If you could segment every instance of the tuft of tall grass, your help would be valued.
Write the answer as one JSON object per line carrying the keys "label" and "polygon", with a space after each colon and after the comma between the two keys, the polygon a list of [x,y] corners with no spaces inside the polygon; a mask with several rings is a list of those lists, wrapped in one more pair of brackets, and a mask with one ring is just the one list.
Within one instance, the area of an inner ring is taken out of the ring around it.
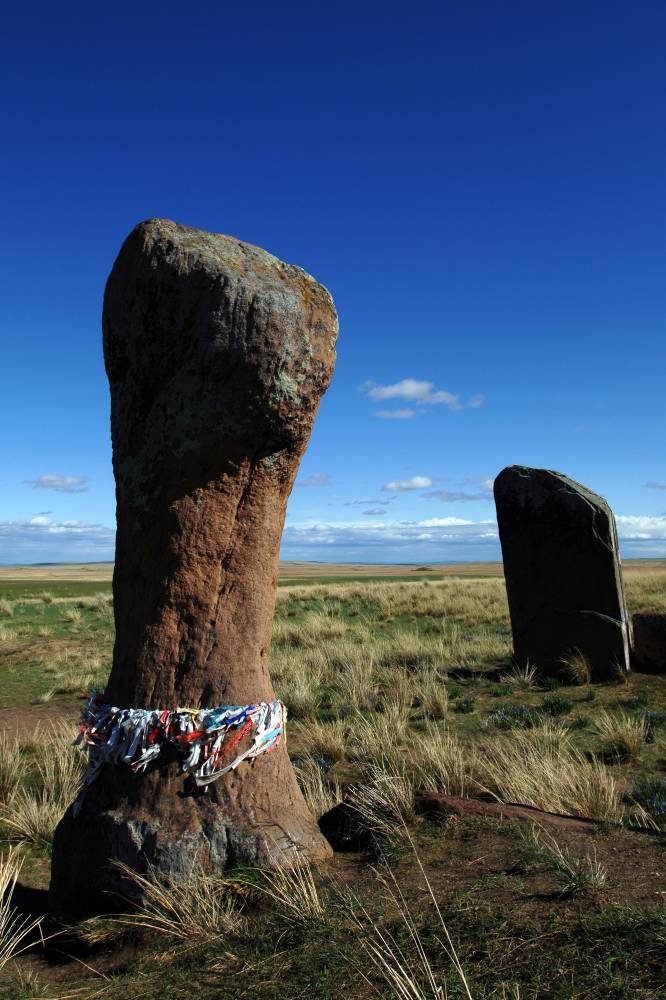
{"label": "tuft of tall grass", "polygon": [[195,946],[216,942],[221,938],[239,933],[245,925],[245,919],[238,905],[238,895],[233,880],[206,872],[198,861],[184,873],[161,876],[152,869],[145,875],[136,872],[123,863],[117,861],[113,867],[133,886],[132,895],[138,895],[141,901],[136,910],[116,919],[122,923],[152,930],[177,943]]}
{"label": "tuft of tall grass", "polygon": [[15,850],[10,849],[6,854],[0,857],[0,970],[4,969],[8,963],[17,957],[29,947],[35,931],[41,931],[42,917],[31,920],[28,916],[23,918],[12,904],[12,899],[21,870],[23,862]]}
{"label": "tuft of tall grass", "polygon": [[406,768],[400,770],[394,769],[391,761],[384,765],[380,762],[372,764],[365,768],[362,781],[352,787],[347,793],[346,802],[356,815],[360,826],[379,840],[395,841],[415,818],[414,799],[414,781]]}
{"label": "tuft of tall grass", "polygon": [[12,617],[14,613],[14,606],[12,602],[4,598],[0,598],[0,614],[8,617]]}
{"label": "tuft of tall grass", "polygon": [[408,759],[413,769],[415,783],[422,788],[451,795],[462,796],[469,795],[474,785],[473,775],[474,763],[474,755],[464,748],[454,736],[431,725],[425,731],[414,738],[409,747]]}
{"label": "tuft of tall grass", "polygon": [[294,863],[281,865],[268,869],[259,869],[261,880],[253,885],[266,895],[280,912],[284,919],[293,924],[312,925],[327,921],[327,911],[326,900],[320,895],[312,867],[308,859],[304,856],[294,858]]}
{"label": "tuft of tall grass", "polygon": [[604,752],[609,755],[614,755],[623,760],[636,760],[644,747],[648,736],[648,725],[644,716],[638,715],[630,715],[622,711],[614,714],[606,710],[602,710],[595,716],[594,727],[602,742]]}
{"label": "tuft of tall grass", "polygon": [[31,747],[34,761],[33,782],[29,787],[17,788],[11,796],[0,808],[0,820],[9,839],[26,840],[37,845],[47,846],[51,843],[55,829],[63,814],[79,793],[85,769],[85,756],[71,745],[72,735],[71,728],[63,724],[51,726],[32,740]]}
{"label": "tuft of tall grass", "polygon": [[335,780],[330,780],[315,759],[309,757],[299,761],[295,768],[297,779],[307,805],[313,815],[318,819],[336,805],[342,801],[343,795],[339,783]]}
{"label": "tuft of tall grass", "polygon": [[27,773],[27,762],[18,739],[9,737],[6,733],[1,733],[0,738],[0,806],[10,802],[19,787],[25,780]]}
{"label": "tuft of tall grass", "polygon": [[552,834],[533,825],[529,830],[520,830],[520,834],[527,847],[527,853],[530,863],[542,863],[555,872],[561,895],[571,897],[590,892],[597,893],[602,891],[607,887],[608,877],[607,869],[596,857],[596,847],[591,854],[584,857],[575,856],[560,844]]}
{"label": "tuft of tall grass", "polygon": [[561,659],[563,675],[570,684],[583,686],[591,683],[591,668],[588,660],[584,654],[578,649],[574,649],[566,656]]}
{"label": "tuft of tall grass", "polygon": [[414,687],[414,695],[422,714],[428,719],[439,720],[446,718],[449,706],[448,689],[433,669],[427,669],[417,677]]}
{"label": "tuft of tall grass", "polygon": [[479,784],[501,801],[523,804],[560,814],[571,814],[597,820],[620,823],[624,814],[621,789],[610,770],[597,760],[590,760],[572,744],[568,730],[560,725],[551,723],[531,729],[513,731],[508,735],[485,741],[476,756]]}
{"label": "tuft of tall grass", "polygon": [[377,696],[377,692],[374,682],[374,662],[371,656],[364,660],[352,660],[338,672],[335,682],[333,702],[333,709],[340,716],[348,716],[357,711],[372,711],[375,707]]}
{"label": "tuft of tall grass", "polygon": [[77,606],[78,608],[100,614],[109,613],[113,607],[113,597],[111,593],[101,592],[89,597],[82,597],[77,600]]}
{"label": "tuft of tall grass", "polygon": [[502,680],[513,685],[516,685],[521,688],[531,688],[536,684],[538,679],[536,667],[527,662],[523,664],[514,663],[510,669],[502,675]]}
{"label": "tuft of tall grass", "polygon": [[78,624],[81,620],[82,616],[80,611],[77,607],[66,605],[62,614],[62,620],[69,624]]}
{"label": "tuft of tall grass", "polygon": [[404,755],[403,748],[407,740],[408,732],[409,714],[401,700],[385,704],[383,713],[376,713],[366,717],[358,713],[352,724],[349,748],[349,758],[363,765],[380,761],[385,762],[389,759],[400,762]]}
{"label": "tuft of tall grass", "polygon": [[287,706],[291,717],[297,719],[309,719],[314,718],[322,700],[322,678],[321,674],[314,673],[309,675],[301,674],[283,679],[278,686],[280,697]]}
{"label": "tuft of tall grass", "polygon": [[[399,942],[399,935],[373,917],[353,894],[348,894],[348,913],[359,933],[359,941],[369,961],[382,981],[381,996],[405,1000],[445,1000],[448,995],[445,984],[441,984],[428,956],[419,928],[392,868],[385,864],[384,869],[375,873],[390,910],[397,914],[397,922],[406,938],[406,945]],[[434,908],[438,930],[442,936],[438,938],[441,947],[457,974],[462,994],[468,1000],[473,1000],[469,985],[434,892],[407,828],[403,831],[411,846],[416,859],[424,886]],[[375,992],[380,992],[365,971],[361,970],[362,977]]]}
{"label": "tuft of tall grass", "polygon": [[327,722],[315,720],[304,724],[295,723],[291,729],[293,740],[297,747],[299,752],[315,758],[322,758],[332,763],[345,759],[348,747],[348,727],[340,719]]}

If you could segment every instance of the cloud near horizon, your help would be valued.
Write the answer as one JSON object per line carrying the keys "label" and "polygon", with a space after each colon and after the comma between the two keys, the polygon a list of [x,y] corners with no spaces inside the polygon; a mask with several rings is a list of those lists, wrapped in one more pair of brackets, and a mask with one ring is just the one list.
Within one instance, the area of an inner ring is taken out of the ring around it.
{"label": "cloud near horizon", "polygon": [[[415,553],[413,559],[433,559],[444,558],[452,544],[474,547],[481,545],[498,547],[498,535],[496,523],[492,519],[476,522],[456,517],[447,517],[410,521],[328,522],[310,521],[288,525],[285,529],[283,540],[284,556],[288,558],[289,550],[301,550],[313,548],[328,549],[332,559],[334,549],[406,550],[410,549]],[[376,561],[380,553],[373,551],[373,560]]]}
{"label": "cloud near horizon", "polygon": [[[409,520],[381,520],[380,507],[364,521],[340,522],[307,521],[288,524],[283,534],[282,558],[309,558],[321,561],[398,562],[495,560],[501,558],[497,526],[494,519],[473,520],[454,516]],[[114,559],[115,531],[103,525],[83,523],[75,520],[56,521],[43,513],[22,521],[0,521],[0,564],[102,561]],[[624,557],[666,558],[666,516],[618,515],[616,519]]]}
{"label": "cloud near horizon", "polygon": [[616,515],[618,534],[620,539],[636,541],[666,541],[666,515],[653,516],[637,515]]}
{"label": "cloud near horizon", "polygon": [[43,513],[22,521],[0,521],[0,564],[18,564],[28,562],[104,561],[113,559],[115,548],[115,529],[97,524],[88,524],[75,520],[56,521]]}
{"label": "cloud near horizon", "polygon": [[57,474],[45,474],[38,477],[34,480],[25,480],[26,484],[30,485],[34,489],[41,489],[72,493],[77,492],[82,492],[88,489],[88,476],[69,476]]}

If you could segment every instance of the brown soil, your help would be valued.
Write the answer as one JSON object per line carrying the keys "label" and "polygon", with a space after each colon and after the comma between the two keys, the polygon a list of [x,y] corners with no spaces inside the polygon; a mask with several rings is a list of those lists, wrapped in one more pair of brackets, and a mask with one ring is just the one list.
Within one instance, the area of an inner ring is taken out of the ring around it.
{"label": "brown soil", "polygon": [[60,698],[55,697],[44,705],[34,705],[27,708],[6,708],[0,709],[0,733],[12,738],[16,737],[23,741],[29,740],[39,729],[52,723],[58,723],[63,720],[74,723],[78,722],[79,710],[71,707],[71,698],[65,706]]}
{"label": "brown soil", "polygon": [[[479,910],[506,912],[508,935],[512,924],[528,918],[543,925],[542,942],[556,922],[598,911],[601,903],[606,907],[666,902],[666,839],[638,832],[620,831],[604,832],[592,824],[584,830],[574,824],[563,824],[556,832],[558,845],[576,856],[593,856],[608,869],[608,885],[602,894],[591,893],[569,898],[561,896],[554,873],[539,865],[524,871],[519,865],[523,846],[516,822],[505,818],[466,815],[446,817],[445,822],[421,826],[418,853],[440,907],[469,912],[471,920]],[[64,983],[71,979],[95,978],[121,971],[141,948],[141,941],[109,940],[88,948],[74,938],[62,942],[59,959],[52,951],[51,962],[37,952],[20,959],[22,970],[32,972],[41,982]],[[379,889],[368,861],[360,853],[344,853],[319,866],[324,878],[347,884],[370,906]],[[408,848],[391,863],[414,915],[430,905],[416,861]],[[35,913],[46,906],[46,892],[35,888],[35,878],[29,879],[24,898]],[[384,907],[383,921],[396,916]]]}

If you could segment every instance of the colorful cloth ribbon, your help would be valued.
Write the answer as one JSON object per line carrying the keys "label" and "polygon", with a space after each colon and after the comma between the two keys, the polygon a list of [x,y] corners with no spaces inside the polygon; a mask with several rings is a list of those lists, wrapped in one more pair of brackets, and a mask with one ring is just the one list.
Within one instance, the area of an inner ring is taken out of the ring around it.
{"label": "colorful cloth ribbon", "polygon": [[[101,696],[92,692],[81,714],[81,729],[74,745],[81,745],[88,753],[88,767],[84,783],[90,784],[97,776],[102,766],[107,763],[126,763],[136,772],[141,772],[168,747],[182,755],[182,770],[192,775],[197,786],[206,786],[227,772],[235,770],[240,763],[271,751],[278,745],[285,731],[287,710],[280,700],[242,706],[225,705],[210,709],[195,709],[179,708],[174,711],[130,708],[122,709],[103,703]],[[250,732],[254,733],[251,745],[230,760],[230,752]]]}

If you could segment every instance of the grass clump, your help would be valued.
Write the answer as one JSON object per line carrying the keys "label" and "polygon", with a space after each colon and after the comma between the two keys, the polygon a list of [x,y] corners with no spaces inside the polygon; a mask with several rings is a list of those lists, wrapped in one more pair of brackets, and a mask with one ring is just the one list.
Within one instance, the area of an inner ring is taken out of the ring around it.
{"label": "grass clump", "polygon": [[[391,924],[377,921],[357,899],[351,899],[348,911],[354,923],[362,949],[383,986],[380,995],[398,1000],[444,1000],[448,995],[447,985],[434,967],[424,935],[390,864],[386,864],[375,874],[389,911],[397,915]],[[403,830],[416,859],[426,897],[434,910],[437,944],[453,967],[461,995],[472,1000],[469,984],[432,886],[407,828]],[[362,971],[363,978],[373,991],[380,992],[377,985]]]}
{"label": "grass clump", "polygon": [[580,650],[576,649],[571,652],[568,656],[562,658],[562,673],[567,682],[573,685],[583,686],[591,683],[591,668],[588,659]]}
{"label": "grass clump", "polygon": [[413,822],[415,817],[413,780],[406,770],[398,771],[393,769],[390,764],[386,768],[379,764],[372,764],[364,770],[363,780],[349,790],[346,797],[346,802],[357,817],[360,828],[370,833],[376,841],[394,842],[400,838],[404,829]]}
{"label": "grass clump", "polygon": [[33,741],[32,759],[26,765],[29,783],[15,789],[0,807],[0,821],[9,839],[26,841],[40,847],[47,847],[51,844],[56,827],[66,810],[76,798],[80,790],[85,769],[85,756],[71,745],[72,733],[67,726],[52,726],[42,734],[38,742]]}
{"label": "grass clump", "polygon": [[556,718],[568,714],[573,707],[573,703],[563,696],[556,694],[552,694],[544,697],[541,702],[540,709],[541,713],[546,716],[552,718]]}
{"label": "grass clump", "polygon": [[22,869],[23,859],[11,848],[6,854],[0,857],[0,971],[29,947],[36,931],[41,931],[42,917],[34,919],[21,915],[12,904],[12,899]]}
{"label": "grass clump", "polygon": [[344,760],[347,754],[349,742],[348,735],[348,727],[342,720],[323,721],[316,720],[303,724],[295,723],[292,727],[293,741],[298,748],[299,753],[316,759],[320,759],[330,764]]}
{"label": "grass clump", "polygon": [[480,783],[501,801],[524,804],[555,813],[579,816],[614,823],[621,823],[624,813],[621,790],[614,776],[606,766],[595,760],[590,760],[572,744],[568,730],[557,723],[548,723],[532,729],[518,730],[485,742],[477,756]]}
{"label": "grass clump", "polygon": [[518,686],[520,688],[531,688],[536,684],[538,679],[536,667],[531,665],[529,661],[524,664],[514,663],[510,670],[505,673],[502,677],[503,681],[512,685]]}
{"label": "grass clump", "polygon": [[320,893],[314,874],[313,868],[307,858],[295,856],[293,864],[282,864],[269,869],[260,869],[260,878],[258,882],[253,882],[253,886],[265,894],[284,919],[291,923],[309,926],[326,922],[328,917],[327,902]]}
{"label": "grass clump", "polygon": [[332,780],[316,760],[308,757],[298,761],[295,767],[298,782],[308,807],[317,820],[342,800],[343,794],[339,784],[336,780]]}
{"label": "grass clump", "polygon": [[385,762],[389,759],[397,763],[401,761],[408,736],[409,714],[402,702],[396,701],[386,705],[383,712],[364,717],[359,713],[352,723],[349,748],[349,758],[363,766],[369,763]]}
{"label": "grass clump", "polygon": [[140,902],[135,910],[118,918],[119,922],[153,931],[175,943],[199,947],[219,942],[221,938],[234,935],[244,927],[245,921],[238,904],[239,894],[233,880],[209,873],[198,860],[187,872],[164,876],[151,869],[145,876],[138,873],[125,864],[118,862],[113,866],[130,885],[132,898],[139,897]]}
{"label": "grass clump", "polygon": [[469,795],[474,785],[472,773],[473,758],[459,740],[447,732],[442,732],[432,724],[424,733],[418,735],[410,745],[408,759],[413,769],[415,784],[426,789],[451,795],[462,796]]}
{"label": "grass clump", "polygon": [[598,861],[595,850],[589,855],[582,857],[574,855],[560,844],[553,835],[533,825],[528,831],[521,830],[520,835],[526,848],[523,854],[523,864],[527,869],[535,864],[542,864],[553,871],[558,883],[561,896],[572,897],[587,893],[600,893],[607,887],[608,875],[605,866]]}
{"label": "grass clump", "polygon": [[10,737],[3,732],[0,736],[0,807],[9,803],[15,795],[18,789],[26,779],[28,770],[26,757],[18,740]]}
{"label": "grass clump", "polygon": [[654,777],[643,777],[636,782],[632,790],[632,798],[645,810],[658,829],[666,829],[666,780]]}
{"label": "grass clump", "polygon": [[68,624],[79,624],[82,619],[81,611],[77,607],[73,606],[66,606],[62,614],[62,621]]}
{"label": "grass clump", "polygon": [[635,760],[639,757],[648,737],[648,725],[644,717],[637,715],[630,715],[622,711],[615,714],[603,709],[598,714],[594,721],[594,728],[601,740],[604,754],[616,757],[621,760]]}
{"label": "grass clump", "polygon": [[488,714],[487,723],[500,730],[508,730],[516,728],[530,728],[540,723],[542,718],[537,710],[530,706],[511,704],[506,704]]}

